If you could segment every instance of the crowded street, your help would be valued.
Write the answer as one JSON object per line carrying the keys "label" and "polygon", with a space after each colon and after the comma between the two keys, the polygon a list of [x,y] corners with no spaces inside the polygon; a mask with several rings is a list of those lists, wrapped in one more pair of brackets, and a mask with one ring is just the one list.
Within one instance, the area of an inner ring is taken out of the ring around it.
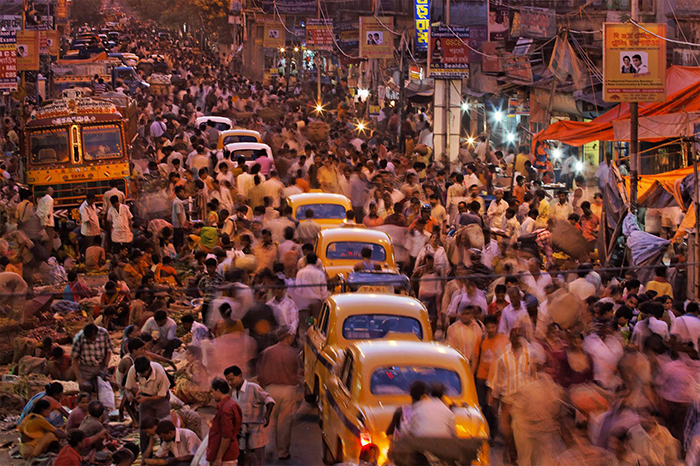
{"label": "crowded street", "polygon": [[700,466],[700,200],[698,162],[700,147],[700,39],[693,21],[700,9],[694,2],[622,2],[362,0],[4,0],[0,8],[0,464],[23,466],[228,466],[241,465],[476,466]]}

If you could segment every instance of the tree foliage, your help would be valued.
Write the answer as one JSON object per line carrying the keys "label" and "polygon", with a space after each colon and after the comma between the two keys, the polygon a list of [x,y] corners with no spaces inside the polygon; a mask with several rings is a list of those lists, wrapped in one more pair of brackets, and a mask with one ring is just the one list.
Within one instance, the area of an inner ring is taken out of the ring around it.
{"label": "tree foliage", "polygon": [[86,23],[91,25],[95,25],[100,22],[102,18],[101,9],[101,2],[94,0],[73,0],[71,10],[72,19],[76,21],[80,25]]}

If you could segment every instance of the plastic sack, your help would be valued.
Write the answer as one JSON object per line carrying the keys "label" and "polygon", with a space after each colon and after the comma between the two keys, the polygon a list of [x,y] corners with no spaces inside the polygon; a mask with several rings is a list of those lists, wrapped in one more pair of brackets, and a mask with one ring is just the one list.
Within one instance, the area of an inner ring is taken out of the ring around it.
{"label": "plastic sack", "polygon": [[104,405],[108,412],[115,409],[115,397],[114,392],[110,383],[99,376],[95,379],[97,380],[98,398],[100,402]]}

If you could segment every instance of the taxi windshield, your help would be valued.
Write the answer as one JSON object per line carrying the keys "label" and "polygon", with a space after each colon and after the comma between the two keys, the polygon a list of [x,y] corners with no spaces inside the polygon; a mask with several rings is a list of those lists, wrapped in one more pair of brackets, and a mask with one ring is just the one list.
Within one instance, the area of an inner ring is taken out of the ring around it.
{"label": "taxi windshield", "polygon": [[83,147],[84,160],[97,160],[118,158],[122,157],[121,133],[118,125],[101,125],[101,126],[82,127]]}
{"label": "taxi windshield", "polygon": [[424,339],[421,324],[417,319],[405,316],[395,315],[373,314],[361,314],[347,317],[343,323],[342,331],[343,337],[347,340],[361,340],[382,339],[390,332],[409,334],[415,334],[420,340]]}
{"label": "taxi windshield", "polygon": [[370,381],[370,392],[375,395],[409,395],[409,391],[411,384],[415,381],[420,380],[430,385],[434,383],[442,384],[445,388],[445,395],[452,397],[460,395],[462,390],[462,385],[460,376],[457,372],[447,369],[442,368],[407,366],[400,367],[396,366],[390,366],[377,369],[372,374]]}
{"label": "taxi windshield", "polygon": [[354,260],[361,261],[362,257],[361,253],[364,248],[368,248],[372,250],[372,255],[371,259],[374,261],[386,261],[386,251],[381,245],[377,244],[362,242],[335,242],[329,244],[326,249],[326,256],[328,259],[343,260]]}
{"label": "taxi windshield", "polygon": [[306,204],[296,208],[295,215],[297,219],[303,220],[305,217],[305,212],[308,210],[312,210],[314,219],[346,219],[346,211],[344,205],[334,204]]}
{"label": "taxi windshield", "polygon": [[235,143],[258,143],[259,141],[257,137],[252,135],[242,135],[232,135],[224,137],[223,142],[224,145]]}
{"label": "taxi windshield", "polygon": [[65,163],[69,161],[68,140],[68,131],[64,128],[55,128],[36,131],[31,132],[29,136],[29,147],[31,163],[36,164]]}

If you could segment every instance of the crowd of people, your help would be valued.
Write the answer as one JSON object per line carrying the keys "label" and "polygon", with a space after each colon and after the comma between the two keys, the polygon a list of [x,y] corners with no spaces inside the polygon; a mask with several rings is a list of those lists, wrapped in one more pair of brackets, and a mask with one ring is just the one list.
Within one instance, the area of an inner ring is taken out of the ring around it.
{"label": "crowd of people", "polygon": [[[315,93],[303,81],[262,83],[245,78],[230,59],[196,48],[192,39],[157,42],[148,28],[133,21],[122,30],[119,49],[140,55],[161,54],[181,84],[162,97],[137,90],[138,128],[128,194],[115,181],[103,196],[88,195],[79,208],[80,222],[54,216],[53,189],[39,199],[16,183],[19,117],[11,112],[2,119],[4,151],[13,153],[1,167],[3,213],[0,270],[21,276],[31,290],[38,280],[66,284],[58,299],[74,303],[99,296],[89,323],[74,337],[70,350],[44,340],[38,349],[54,382],[28,402],[19,423],[21,457],[30,460],[60,446],[55,466],[72,466],[110,456],[115,466],[131,465],[140,454],[144,464],[234,464],[242,453],[247,464],[263,464],[270,457],[289,459],[294,421],[302,403],[301,349],[309,322],[332,289],[313,247],[319,227],[311,209],[301,221],[284,202],[289,196],[316,190],[347,195],[352,205],[344,225],[380,229],[392,235],[401,272],[411,277],[411,292],[427,307],[437,338],[461,352],[471,365],[478,398],[494,444],[503,445],[504,462],[523,466],[555,464],[671,465],[682,459],[691,466],[700,462],[700,399],[698,389],[699,305],[685,298],[683,260],[656,268],[651,277],[599,268],[592,253],[590,260],[558,260],[551,242],[556,222],[567,222],[593,251],[598,241],[604,198],[581,176],[571,176],[572,190],[546,191],[536,160],[525,147],[505,154],[482,137],[475,146],[465,145],[458,165],[433,152],[430,111],[409,105],[403,113],[387,104],[369,130],[357,128],[366,103],[355,98],[340,75],[323,88],[324,111],[317,111]],[[218,148],[219,131],[213,123],[201,130],[194,121],[206,115],[228,116],[238,126],[258,131],[274,150],[274,161],[264,157],[251,165]],[[139,428],[139,446],[123,441],[107,419],[110,408]],[[430,399],[426,424],[442,394],[418,383],[410,390],[415,403]],[[69,414],[60,402],[64,380],[81,384],[76,407]],[[416,411],[404,406],[387,433],[395,435]],[[216,407],[210,427],[201,416],[202,407]],[[99,288],[87,285],[85,275],[108,278]],[[317,140],[309,128],[325,123],[326,137]],[[193,300],[189,312],[177,313],[177,301]],[[515,176],[512,191],[498,181]]]}

